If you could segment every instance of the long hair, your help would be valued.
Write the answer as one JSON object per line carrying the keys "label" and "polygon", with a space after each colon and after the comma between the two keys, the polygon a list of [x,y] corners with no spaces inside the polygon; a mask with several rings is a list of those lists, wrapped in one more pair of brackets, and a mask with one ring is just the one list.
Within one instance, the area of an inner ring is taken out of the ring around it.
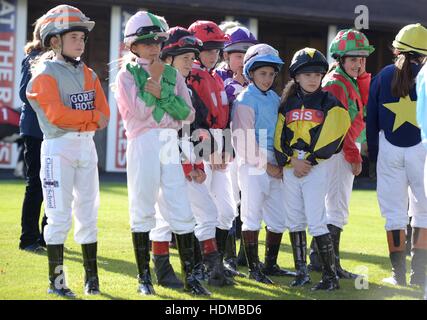
{"label": "long hair", "polygon": [[[120,70],[121,68],[125,68],[128,63],[131,63],[136,61],[137,57],[136,55],[129,50],[129,51],[120,58],[116,60],[111,61],[107,64],[114,70]],[[110,86],[110,89],[114,92],[117,90],[116,85],[114,81]]]}
{"label": "long hair", "polygon": [[52,60],[55,56],[55,52],[52,50],[48,50],[50,51],[45,51],[44,53],[39,55],[32,60],[30,61],[31,71],[32,74],[37,74],[39,70],[39,69],[43,64],[44,62],[48,60]]}
{"label": "long hair", "polygon": [[24,48],[24,50],[27,55],[31,53],[31,52],[35,50],[39,50],[43,51],[42,41],[40,33],[41,26],[44,16],[43,16],[39,18],[38,18],[34,24],[33,39],[26,44]]}
{"label": "long hair", "polygon": [[407,96],[415,84],[415,80],[413,74],[410,62],[411,58],[408,52],[400,53],[396,52],[397,54],[395,61],[395,65],[396,69],[392,79],[391,88],[392,95],[395,97],[403,97]]}
{"label": "long hair", "polygon": [[401,52],[395,49],[393,53],[396,56],[394,64],[396,68],[392,81],[391,86],[391,92],[394,97],[406,97],[414,87],[415,83],[415,76],[412,71],[411,62],[419,64],[423,64],[426,62],[427,58],[425,55],[420,54],[416,52]]}
{"label": "long hair", "polygon": [[295,80],[296,79],[290,79],[283,90],[281,98],[281,104],[283,104],[287,101],[290,96],[295,95],[297,91],[298,85]]}

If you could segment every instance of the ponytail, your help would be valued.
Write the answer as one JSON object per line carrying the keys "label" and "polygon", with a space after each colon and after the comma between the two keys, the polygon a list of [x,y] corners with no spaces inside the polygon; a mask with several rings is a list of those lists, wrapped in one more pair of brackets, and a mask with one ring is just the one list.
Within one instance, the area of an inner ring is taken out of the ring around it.
{"label": "ponytail", "polygon": [[408,52],[404,52],[399,54],[396,58],[395,63],[396,69],[392,80],[391,87],[391,92],[393,96],[397,98],[400,97],[405,97],[409,94],[415,83],[415,81],[412,70],[410,61],[411,57]]}
{"label": "ponytail", "polygon": [[30,61],[31,71],[32,74],[37,74],[39,66],[40,66],[47,60],[52,60],[55,56],[55,54],[53,50],[49,50],[40,55],[39,55],[32,60]]}

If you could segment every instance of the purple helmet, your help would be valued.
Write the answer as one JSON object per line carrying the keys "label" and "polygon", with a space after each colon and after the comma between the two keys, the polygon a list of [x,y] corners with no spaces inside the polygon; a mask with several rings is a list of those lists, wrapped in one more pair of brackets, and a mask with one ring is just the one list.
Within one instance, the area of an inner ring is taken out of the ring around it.
{"label": "purple helmet", "polygon": [[227,30],[226,33],[230,37],[230,41],[225,42],[224,52],[237,52],[246,53],[249,47],[258,43],[258,42],[254,35],[245,27],[241,26],[237,26]]}

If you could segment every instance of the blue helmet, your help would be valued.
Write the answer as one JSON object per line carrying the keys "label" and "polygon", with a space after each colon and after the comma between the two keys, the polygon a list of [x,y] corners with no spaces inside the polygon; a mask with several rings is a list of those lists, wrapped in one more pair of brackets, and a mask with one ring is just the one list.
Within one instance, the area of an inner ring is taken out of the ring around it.
{"label": "blue helmet", "polygon": [[262,43],[261,44],[257,44],[249,48],[244,57],[244,67],[243,72],[247,79],[251,80],[249,72],[258,68],[266,66],[271,66],[279,72],[284,63],[280,57],[278,51],[272,47],[266,44]]}

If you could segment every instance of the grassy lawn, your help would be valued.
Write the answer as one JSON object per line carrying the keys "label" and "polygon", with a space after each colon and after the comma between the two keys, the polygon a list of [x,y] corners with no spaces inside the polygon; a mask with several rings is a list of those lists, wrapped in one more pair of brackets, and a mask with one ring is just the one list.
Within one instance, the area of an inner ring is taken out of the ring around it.
{"label": "grassy lawn", "polygon": [[[350,221],[343,234],[341,255],[343,266],[353,272],[367,273],[369,285],[367,289],[356,289],[354,281],[342,280],[340,290],[331,293],[310,291],[310,286],[298,289],[290,288],[291,278],[273,278],[277,285],[270,286],[257,283],[248,279],[236,278],[237,283],[236,287],[221,289],[209,287],[212,292],[211,299],[370,299],[419,299],[423,296],[421,290],[408,287],[393,287],[382,283],[381,279],[390,275],[390,266],[384,228],[384,221],[380,215],[374,191],[355,191],[352,196]],[[136,269],[129,226],[127,194],[126,185],[118,183],[101,183],[101,205],[99,213],[99,272],[102,295],[95,297],[86,297],[83,293],[83,266],[80,246],[75,243],[71,231],[65,246],[65,262],[69,287],[82,299],[194,299],[194,297],[181,291],[170,290],[155,285],[157,296],[146,298],[137,293]],[[8,181],[2,180],[0,186],[0,299],[62,299],[46,294],[47,284],[47,255],[37,255],[17,250],[20,232],[20,213],[24,190],[23,181]],[[293,269],[293,261],[289,238],[286,233],[283,240],[278,262],[282,267]],[[180,264],[176,250],[171,250],[171,260],[175,270],[180,276]],[[261,231],[260,252],[263,260],[265,233]],[[321,275],[315,272],[311,274],[313,282],[319,281]],[[242,272],[247,272],[247,268],[242,268]]]}

